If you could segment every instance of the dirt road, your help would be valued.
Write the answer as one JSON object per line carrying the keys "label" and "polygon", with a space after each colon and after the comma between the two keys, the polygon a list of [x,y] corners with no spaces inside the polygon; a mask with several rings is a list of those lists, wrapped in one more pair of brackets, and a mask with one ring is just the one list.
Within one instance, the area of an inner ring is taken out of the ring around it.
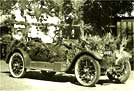
{"label": "dirt road", "polygon": [[67,75],[67,74],[62,75],[58,74],[51,78],[46,78],[40,73],[41,72],[36,70],[28,72],[26,76],[23,78],[18,79],[16,78],[11,77],[8,69],[8,65],[3,61],[0,61],[0,91],[133,91],[134,87],[134,71],[131,72],[131,75],[128,81],[124,84],[117,84],[110,82],[106,76],[102,76],[99,81],[96,85],[95,87],[85,87],[78,85],[75,79],[76,78],[71,75]]}

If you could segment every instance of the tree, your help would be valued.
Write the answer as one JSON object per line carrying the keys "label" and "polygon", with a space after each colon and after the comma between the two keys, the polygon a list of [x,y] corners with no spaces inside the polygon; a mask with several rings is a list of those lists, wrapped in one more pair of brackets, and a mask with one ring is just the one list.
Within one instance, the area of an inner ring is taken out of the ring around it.
{"label": "tree", "polygon": [[114,23],[114,22],[113,18],[126,13],[130,14],[133,9],[132,1],[111,1],[113,0],[109,1],[99,1],[101,0],[97,1],[91,2],[91,0],[86,0],[83,7],[83,19],[85,23],[86,24],[90,24],[92,25],[94,29],[93,29],[94,34],[97,34],[102,35],[107,32],[111,32],[114,33],[115,31],[116,30],[112,31],[111,31],[109,26],[113,23]]}
{"label": "tree", "polygon": [[2,13],[3,14],[9,14],[13,8],[13,7],[17,1],[18,0],[0,0],[0,10]]}

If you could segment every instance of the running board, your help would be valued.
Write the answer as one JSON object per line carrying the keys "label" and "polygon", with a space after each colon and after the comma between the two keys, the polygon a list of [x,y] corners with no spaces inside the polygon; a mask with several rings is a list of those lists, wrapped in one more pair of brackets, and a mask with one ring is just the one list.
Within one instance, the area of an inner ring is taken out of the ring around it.
{"label": "running board", "polygon": [[48,62],[36,61],[32,61],[30,64],[30,68],[33,69],[45,70],[49,71],[62,72],[66,71],[68,67],[68,65],[64,62],[54,62],[52,63]]}

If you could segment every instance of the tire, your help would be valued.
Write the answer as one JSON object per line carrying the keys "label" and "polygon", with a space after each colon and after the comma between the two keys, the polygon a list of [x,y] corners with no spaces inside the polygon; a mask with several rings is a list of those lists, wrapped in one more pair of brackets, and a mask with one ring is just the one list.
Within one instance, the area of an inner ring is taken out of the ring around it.
{"label": "tire", "polygon": [[43,69],[41,72],[44,77],[48,78],[54,76],[56,72],[43,71]]}
{"label": "tire", "polygon": [[[128,58],[121,58],[118,65],[118,69],[120,69],[120,71],[116,70],[115,70],[111,72],[107,72],[107,76],[112,82],[117,83],[123,83],[127,81],[129,77],[131,72],[131,68]],[[115,69],[116,69],[116,68],[115,67]]]}
{"label": "tire", "polygon": [[75,64],[75,75],[77,80],[80,84],[84,86],[89,87],[96,86],[94,85],[98,82],[100,75],[100,71],[101,73],[100,68],[99,62],[89,55],[87,54],[83,54],[85,55],[81,55],[78,59]]}
{"label": "tire", "polygon": [[12,54],[9,61],[9,70],[12,76],[16,78],[20,78],[24,76],[26,72],[26,70],[24,64],[24,59],[22,55],[23,54],[21,54],[17,52],[16,52]]}

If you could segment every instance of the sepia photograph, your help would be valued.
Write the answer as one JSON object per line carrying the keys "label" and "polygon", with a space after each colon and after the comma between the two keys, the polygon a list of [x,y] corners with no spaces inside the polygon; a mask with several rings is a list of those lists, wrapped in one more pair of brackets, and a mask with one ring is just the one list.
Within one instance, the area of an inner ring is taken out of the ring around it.
{"label": "sepia photograph", "polygon": [[134,0],[0,0],[0,91],[132,91],[134,88]]}

